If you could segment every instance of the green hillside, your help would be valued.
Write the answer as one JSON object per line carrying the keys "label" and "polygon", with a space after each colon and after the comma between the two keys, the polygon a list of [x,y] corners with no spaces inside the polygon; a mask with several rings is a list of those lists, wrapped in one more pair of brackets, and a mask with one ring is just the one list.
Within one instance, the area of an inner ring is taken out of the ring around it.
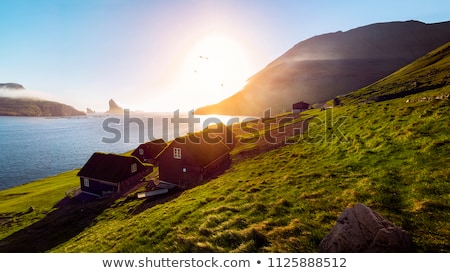
{"label": "green hillside", "polygon": [[407,96],[407,95],[416,94],[428,90],[433,90],[441,88],[450,84],[450,42],[436,49],[392,74],[364,88],[346,95],[343,98],[344,102],[353,103],[380,101]]}
{"label": "green hillside", "polygon": [[[347,207],[363,203],[379,212],[382,216],[410,232],[417,252],[450,252],[450,148],[450,101],[445,95],[450,94],[450,88],[445,71],[450,71],[449,44],[373,85],[342,98],[343,106],[322,111],[318,109],[305,112],[303,118],[308,118],[309,129],[303,134],[291,137],[288,145],[246,158],[239,157],[243,152],[259,148],[256,143],[241,144],[234,153],[234,163],[226,173],[217,178],[195,188],[157,199],[140,200],[130,197],[112,201],[87,202],[81,205],[55,205],[65,192],[77,184],[77,178],[68,174],[0,192],[1,203],[0,208],[0,251],[21,251],[25,250],[59,252],[316,252],[320,241],[333,227],[339,214]],[[41,200],[50,193],[39,187],[45,183],[57,183],[59,178],[65,187],[54,189],[54,199]],[[403,93],[412,81],[418,82],[416,92]],[[34,187],[36,191],[27,198],[22,197]],[[34,206],[33,212],[28,211],[30,206]],[[372,99],[388,95],[382,99]]]}

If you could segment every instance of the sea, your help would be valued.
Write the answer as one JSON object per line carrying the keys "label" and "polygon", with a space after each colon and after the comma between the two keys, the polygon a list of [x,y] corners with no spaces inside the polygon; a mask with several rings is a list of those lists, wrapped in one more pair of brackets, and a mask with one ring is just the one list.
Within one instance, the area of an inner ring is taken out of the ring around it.
{"label": "sea", "polygon": [[222,122],[226,124],[241,122],[252,117],[208,116],[197,116],[187,113],[145,113],[130,113],[122,115],[91,114],[86,116],[74,117],[12,117],[0,116],[0,190],[6,189],[58,174],[67,171],[81,168],[94,152],[121,153],[136,149],[139,144],[155,139],[162,138],[167,141],[190,132],[198,131],[213,123]]}

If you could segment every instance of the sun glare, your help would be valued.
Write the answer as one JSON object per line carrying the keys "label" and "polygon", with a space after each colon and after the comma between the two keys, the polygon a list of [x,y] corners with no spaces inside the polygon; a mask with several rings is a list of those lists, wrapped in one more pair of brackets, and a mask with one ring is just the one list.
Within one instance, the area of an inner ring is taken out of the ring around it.
{"label": "sun glare", "polygon": [[188,52],[182,67],[180,80],[181,88],[193,96],[191,102],[198,106],[206,104],[216,103],[232,95],[241,89],[245,85],[246,79],[250,76],[249,67],[243,49],[238,43],[223,35],[217,34],[212,34],[198,40]]}

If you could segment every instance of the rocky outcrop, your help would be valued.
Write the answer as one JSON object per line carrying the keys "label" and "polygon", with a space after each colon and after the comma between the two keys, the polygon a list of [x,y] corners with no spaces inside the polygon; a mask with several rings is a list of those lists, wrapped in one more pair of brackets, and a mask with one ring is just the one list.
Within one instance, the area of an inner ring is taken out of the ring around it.
{"label": "rocky outcrop", "polygon": [[86,111],[87,114],[94,114],[95,112],[96,111],[89,109],[91,108],[87,108]]}
{"label": "rocky outcrop", "polygon": [[338,253],[348,252],[357,253],[363,252],[370,253],[388,253],[409,252],[413,252],[413,245],[411,237],[408,232],[390,222],[368,207],[362,204],[357,204],[352,208],[346,208],[342,214],[338,217],[337,222],[329,234],[324,237],[319,246],[319,252]]}
{"label": "rocky outcrop", "polygon": [[117,104],[113,99],[110,99],[109,102],[109,110],[105,113],[112,114],[122,114],[124,113],[124,109]]}

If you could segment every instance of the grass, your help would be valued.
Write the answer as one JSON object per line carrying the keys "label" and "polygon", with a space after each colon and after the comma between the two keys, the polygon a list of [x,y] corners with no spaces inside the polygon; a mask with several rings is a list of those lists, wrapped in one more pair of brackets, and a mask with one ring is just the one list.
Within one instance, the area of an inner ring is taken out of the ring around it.
{"label": "grass", "polygon": [[[396,224],[412,233],[417,252],[448,252],[450,248],[449,238],[450,224],[450,188],[449,179],[450,138],[447,134],[450,114],[447,100],[405,105],[403,98],[373,105],[340,107],[332,110],[334,118],[348,117],[338,128],[334,126],[319,125],[310,127],[309,136],[325,136],[319,141],[304,137],[293,144],[235,164],[227,173],[208,183],[185,192],[171,201],[151,207],[135,215],[129,213],[146,201],[127,199],[118,200],[113,207],[104,211],[89,228],[73,238],[50,251],[59,252],[315,252],[321,239],[327,234],[344,208],[360,203],[368,205]],[[326,120],[327,111],[311,111],[317,120]],[[346,141],[325,131],[330,130],[340,130]]]}
{"label": "grass", "polygon": [[448,43],[434,50],[422,57],[392,74],[368,86],[356,91],[343,96],[342,101],[345,104],[352,104],[365,102],[385,100],[402,97],[409,95],[418,94],[424,91],[437,89],[446,86],[450,83],[450,76],[449,72],[450,64],[450,43]]}
{"label": "grass", "polygon": [[20,186],[0,191],[0,223],[0,239],[7,237],[15,232],[43,219],[48,214],[54,210],[59,201],[65,197],[65,193],[70,190],[79,186],[79,178],[75,176],[78,170],[74,170],[50,177]]}
{"label": "grass", "polygon": [[[440,86],[431,83],[425,91],[379,101],[369,100],[375,94],[362,92],[343,97],[344,105],[323,111],[308,110],[309,128],[303,135],[291,136],[288,145],[242,160],[237,160],[225,174],[202,185],[162,199],[140,200],[128,197],[100,204],[93,202],[65,216],[59,212],[58,218],[48,216],[65,192],[79,183],[74,171],[1,192],[0,212],[8,227],[2,225],[1,232],[0,250],[14,242],[25,243],[31,239],[20,233],[22,229],[38,230],[55,242],[39,249],[50,252],[316,252],[320,242],[336,223],[336,219],[345,208],[363,203],[379,212],[382,216],[411,233],[417,252],[450,252],[450,246],[450,126],[450,99],[438,99],[420,101],[421,97],[433,97],[450,93],[450,85]],[[29,225],[45,221],[47,230],[52,228],[53,218],[61,222],[54,229],[60,231],[56,237],[43,233],[42,229],[32,229]],[[399,73],[393,78],[381,81],[369,88],[380,90],[402,79]],[[234,157],[241,151],[257,148],[255,143],[248,143],[234,150]],[[33,212],[26,212],[30,206],[36,206]],[[410,73],[405,75],[402,82],[408,81]],[[430,82],[443,80],[430,77]],[[435,77],[446,77],[437,72]],[[429,62],[422,61],[430,69]],[[414,63],[416,71],[421,67]],[[262,130],[257,136],[265,135]],[[434,61],[440,67],[442,62]]]}
{"label": "grass", "polygon": [[[147,205],[152,200],[139,200],[131,198],[122,198],[109,205],[86,224],[85,228],[63,242],[46,250],[54,252],[315,252],[321,239],[330,231],[339,215],[344,209],[357,203],[364,203],[412,234],[418,252],[450,252],[450,202],[450,137],[448,133],[450,121],[450,100],[441,100],[405,104],[403,98],[369,105],[350,105],[323,111],[313,110],[308,113],[315,117],[307,134],[298,137],[293,144],[236,163],[225,174],[207,183],[184,192],[164,203]],[[44,217],[63,196],[65,191],[79,184],[74,172],[61,175],[1,192],[2,203],[0,209],[2,215],[16,215],[17,221],[2,229],[2,238]],[[431,91],[427,95],[450,92],[449,88]],[[31,205],[37,209],[29,214],[25,213]],[[330,118],[346,120],[340,123],[333,123]]]}

